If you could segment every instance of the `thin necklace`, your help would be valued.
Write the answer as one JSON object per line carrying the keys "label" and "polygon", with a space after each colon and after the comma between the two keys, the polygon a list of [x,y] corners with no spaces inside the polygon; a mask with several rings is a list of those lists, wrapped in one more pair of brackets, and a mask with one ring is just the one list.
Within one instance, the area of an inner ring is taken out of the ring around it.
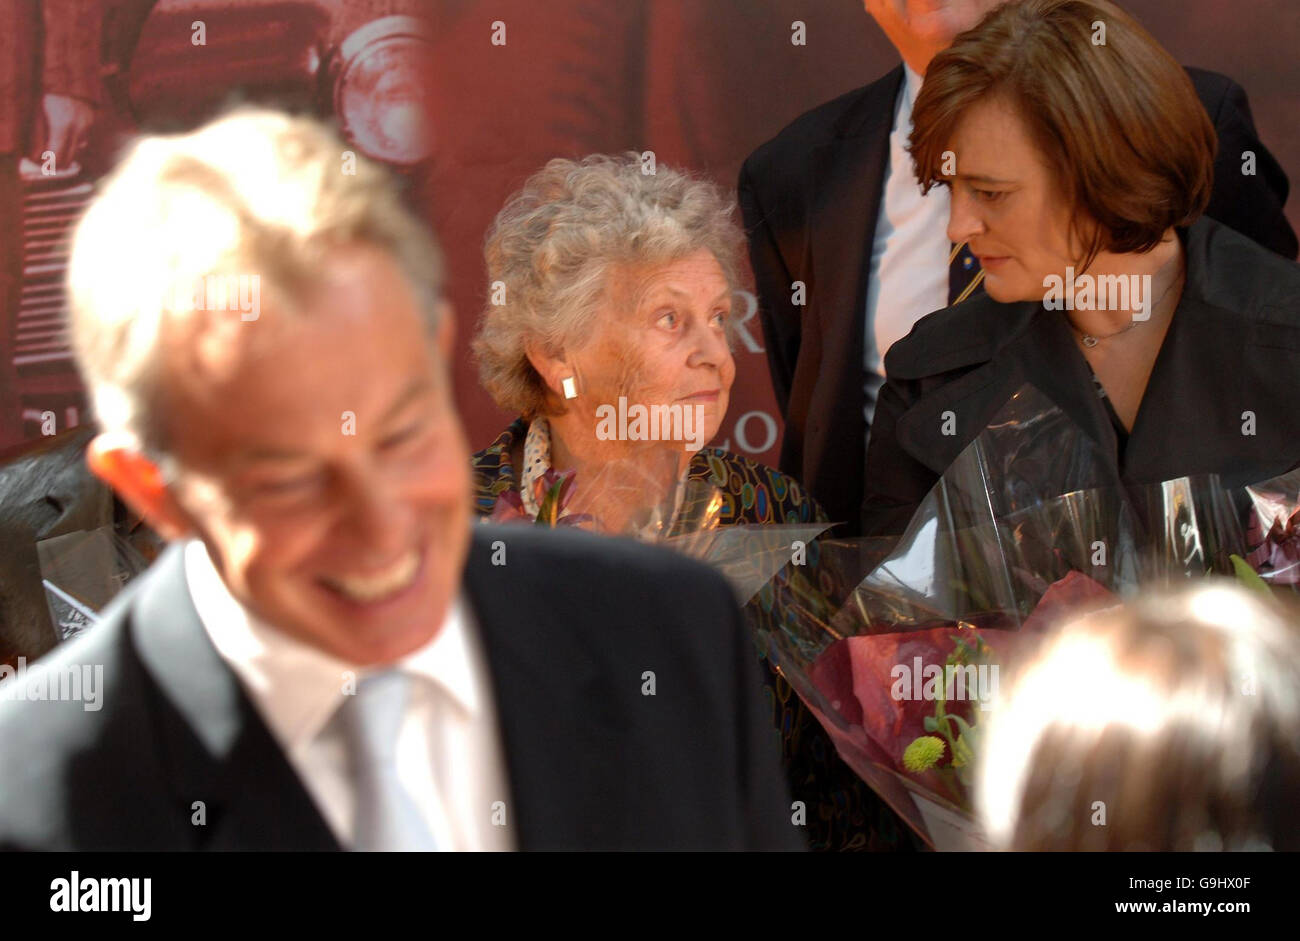
{"label": "thin necklace", "polygon": [[1089,348],[1097,346],[1100,341],[1107,340],[1126,332],[1144,321],[1133,320],[1130,324],[1119,330],[1103,336],[1097,336],[1079,331],[1077,327],[1075,329],[1079,336],[1081,342],[1084,347]]}
{"label": "thin necklace", "polygon": [[[1143,323],[1149,322],[1150,318],[1146,320],[1133,320],[1126,326],[1117,331],[1102,336],[1098,336],[1083,332],[1070,321],[1072,329],[1079,335],[1080,341],[1085,348],[1094,348],[1100,341],[1110,339],[1126,332]],[[1152,307],[1153,312],[1158,309],[1173,288],[1180,281],[1177,274]],[[1181,265],[1179,274],[1181,275]]]}

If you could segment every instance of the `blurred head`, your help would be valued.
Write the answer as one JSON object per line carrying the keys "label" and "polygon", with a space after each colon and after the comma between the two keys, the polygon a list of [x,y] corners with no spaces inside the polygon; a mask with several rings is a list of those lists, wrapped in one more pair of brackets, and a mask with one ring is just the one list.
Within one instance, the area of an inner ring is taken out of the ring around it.
{"label": "blurred head", "polygon": [[950,240],[968,243],[983,265],[987,293],[1000,302],[1042,299],[1047,276],[1086,271],[1099,257],[1151,251],[1173,228],[1195,222],[1209,202],[1217,138],[1185,70],[1134,21],[1107,0],[1013,0],[995,11],[933,59],[914,107],[910,150],[923,191],[939,183],[951,188]]}
{"label": "blurred head", "polygon": [[[736,370],[729,346],[733,294],[740,286],[744,237],[733,217],[733,206],[715,186],[662,166],[645,173],[639,154],[594,156],[581,161],[553,160],[505,204],[488,233],[486,247],[490,297],[474,344],[484,385],[500,406],[528,418],[547,417],[558,434],[596,439],[598,410],[625,398],[629,405],[702,407],[705,443],[717,433],[726,411]],[[578,397],[565,399],[564,379],[573,378]],[[672,440],[663,446],[681,452],[685,442]],[[618,452],[620,442],[609,442],[609,451]]]}
{"label": "blurred head", "polygon": [[1300,634],[1295,615],[1230,582],[1211,581],[1174,593],[1149,595],[1136,604],[1093,614],[1065,626],[1016,677],[992,721],[977,774],[977,804],[995,845],[1016,850],[1166,850],[1300,849],[1300,813],[1293,798],[1300,786]]}
{"label": "blurred head", "polygon": [[958,34],[975,26],[981,18],[1004,0],[864,0],[865,9],[874,19],[908,65],[920,75],[924,76],[930,61],[936,54],[949,46]]}
{"label": "blurred head", "polygon": [[457,589],[468,540],[468,448],[454,411],[445,361],[451,340],[451,318],[441,297],[440,254],[430,235],[403,207],[380,170],[351,154],[332,134],[310,120],[244,110],[188,135],[142,140],[113,174],[77,229],[69,272],[74,346],[103,430],[89,448],[90,465],[165,537],[199,537],[233,595],[272,626],[345,660],[364,665],[395,660],[433,638]]}

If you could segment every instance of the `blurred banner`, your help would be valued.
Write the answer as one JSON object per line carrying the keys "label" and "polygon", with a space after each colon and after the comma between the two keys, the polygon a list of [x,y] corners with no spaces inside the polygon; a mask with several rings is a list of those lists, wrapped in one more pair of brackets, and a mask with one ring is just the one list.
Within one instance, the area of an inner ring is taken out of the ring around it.
{"label": "blurred banner", "polygon": [[[898,57],[857,0],[212,0],[1,0],[0,5],[0,376],[0,455],[90,419],[62,332],[67,236],[93,187],[134,132],[188,128],[237,100],[277,102],[336,118],[352,143],[407,178],[409,195],[429,216],[448,255],[460,350],[456,363],[459,400],[474,450],[486,446],[513,417],[500,413],[481,389],[466,348],[487,293],[481,251],[483,233],[506,197],[549,158],[629,150],[654,152],[658,163],[690,167],[732,189],[744,156],[805,110],[876,79],[897,64]],[[1247,89],[1260,135],[1293,178],[1300,172],[1300,127],[1294,119],[1300,90],[1300,23],[1293,1],[1125,0],[1127,7],[1184,63],[1227,73]],[[727,420],[715,444],[775,465],[782,427],[769,382],[761,330],[752,301],[742,297],[737,379]],[[50,95],[89,101],[94,115],[75,162],[51,169],[40,160],[51,133],[46,117]],[[1295,199],[1287,213],[1300,229]]]}

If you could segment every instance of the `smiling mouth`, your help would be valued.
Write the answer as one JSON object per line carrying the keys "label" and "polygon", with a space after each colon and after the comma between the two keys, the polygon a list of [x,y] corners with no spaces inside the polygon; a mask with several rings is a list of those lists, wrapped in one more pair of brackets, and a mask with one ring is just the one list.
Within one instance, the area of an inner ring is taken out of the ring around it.
{"label": "smiling mouth", "polygon": [[379,572],[367,575],[356,574],[324,577],[320,580],[329,588],[350,601],[361,604],[371,604],[382,601],[399,594],[411,586],[420,570],[423,555],[422,551],[412,549]]}

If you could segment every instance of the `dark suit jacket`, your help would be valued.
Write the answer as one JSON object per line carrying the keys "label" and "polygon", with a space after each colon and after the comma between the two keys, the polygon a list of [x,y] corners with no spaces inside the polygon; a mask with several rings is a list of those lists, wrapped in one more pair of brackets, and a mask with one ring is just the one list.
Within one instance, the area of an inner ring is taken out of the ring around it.
{"label": "dark suit jacket", "polygon": [[[867,461],[862,530],[875,536],[901,533],[919,503],[954,459],[983,429],[1021,385],[1029,382],[1056,404],[1097,443],[1113,471],[1112,483],[1154,483],[1187,475],[1218,473],[1229,486],[1247,486],[1300,465],[1300,265],[1274,255],[1231,229],[1204,218],[1178,234],[1186,249],[1187,281],[1155,363],[1136,418],[1121,454],[1117,434],[1064,312],[1045,310],[1040,302],[1001,304],[983,294],[925,317],[886,354],[888,380],[879,398]],[[955,415],[957,434],[943,435],[943,412]],[[1244,412],[1255,413],[1255,435],[1243,434]]]}
{"label": "dark suit jacket", "polygon": [[[720,576],[676,554],[588,534],[476,525],[464,581],[489,661],[512,796],[507,815],[521,849],[800,849],[779,765],[779,742],[764,717],[757,657],[729,588]],[[102,710],[88,713],[78,702],[0,702],[0,847],[60,850],[339,849],[334,837],[258,712],[208,639],[187,590],[180,546],[173,546],[114,602],[102,624],[54,650],[37,668],[103,664]],[[644,671],[654,671],[658,695],[642,696]],[[207,826],[191,825],[196,800],[206,803]],[[493,542],[506,546],[506,565],[492,565]]]}
{"label": "dark suit jacket", "polygon": [[[747,158],[740,175],[739,197],[747,229],[773,386],[785,423],[779,469],[801,481],[834,521],[848,521],[847,533],[856,528],[864,492],[864,322],[871,248],[888,165],[888,139],[903,71],[901,65],[879,80],[804,114]],[[1290,259],[1296,258],[1298,240],[1282,212],[1289,184],[1281,167],[1258,139],[1244,91],[1227,76],[1189,68],[1193,83],[1220,137],[1214,191],[1207,214]],[[1241,175],[1241,152],[1250,150],[1257,154],[1257,177]],[[791,284],[798,279],[806,285],[806,307],[793,306]]]}

